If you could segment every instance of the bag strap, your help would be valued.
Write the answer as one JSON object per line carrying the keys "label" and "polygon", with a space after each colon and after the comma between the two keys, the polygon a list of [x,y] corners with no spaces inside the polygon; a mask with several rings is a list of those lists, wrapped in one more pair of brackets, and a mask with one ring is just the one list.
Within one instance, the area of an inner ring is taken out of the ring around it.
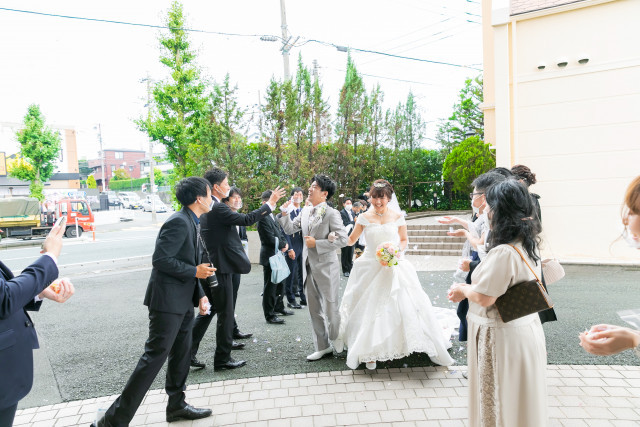
{"label": "bag strap", "polygon": [[279,241],[278,237],[275,237],[275,255],[279,254],[278,253],[278,249]]}
{"label": "bag strap", "polygon": [[526,260],[522,253],[517,247],[513,245],[508,245],[510,246],[516,250],[519,254],[524,262],[534,275],[538,283],[542,284],[542,282],[538,276]]}

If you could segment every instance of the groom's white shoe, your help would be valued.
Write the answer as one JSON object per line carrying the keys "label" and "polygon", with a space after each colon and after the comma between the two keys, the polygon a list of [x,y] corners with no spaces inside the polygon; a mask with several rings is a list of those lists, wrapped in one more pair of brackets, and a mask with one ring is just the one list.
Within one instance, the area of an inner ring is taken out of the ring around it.
{"label": "groom's white shoe", "polygon": [[333,347],[333,348],[338,354],[343,352],[344,350],[344,344],[343,340],[339,339],[337,339],[332,343]]}
{"label": "groom's white shoe", "polygon": [[307,360],[310,361],[316,361],[328,355],[333,353],[333,351],[332,347],[328,347],[327,349],[323,350],[317,351],[307,356]]}

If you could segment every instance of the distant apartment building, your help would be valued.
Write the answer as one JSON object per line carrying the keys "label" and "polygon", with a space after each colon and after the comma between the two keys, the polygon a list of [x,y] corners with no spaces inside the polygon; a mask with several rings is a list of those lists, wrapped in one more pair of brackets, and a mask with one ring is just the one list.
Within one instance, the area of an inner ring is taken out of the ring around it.
{"label": "distant apartment building", "polygon": [[[124,169],[133,179],[143,177],[140,160],[145,159],[145,151],[141,150],[113,149],[105,149],[103,153],[105,170],[104,175],[107,186],[117,169]],[[93,175],[99,187],[104,187],[102,184],[102,161],[99,157],[98,159],[92,159],[88,161],[88,166],[94,170]]]}

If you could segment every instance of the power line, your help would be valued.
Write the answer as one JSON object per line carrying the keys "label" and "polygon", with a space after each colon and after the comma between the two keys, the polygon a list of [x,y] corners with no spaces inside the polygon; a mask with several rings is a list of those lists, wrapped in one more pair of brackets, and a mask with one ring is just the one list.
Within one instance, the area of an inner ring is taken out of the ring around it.
{"label": "power line", "polygon": [[[226,36],[251,37],[257,37],[266,36],[263,34],[249,34],[231,33],[212,31],[202,30],[198,29],[171,27],[160,25],[147,24],[112,20],[64,15],[41,12],[15,9],[0,7],[0,10],[12,12],[30,14],[42,16],[61,18],[95,22],[115,24],[134,26],[140,27],[161,29],[180,30],[189,32],[193,32]],[[276,37],[280,39],[282,38],[278,36],[268,36],[271,37]]]}

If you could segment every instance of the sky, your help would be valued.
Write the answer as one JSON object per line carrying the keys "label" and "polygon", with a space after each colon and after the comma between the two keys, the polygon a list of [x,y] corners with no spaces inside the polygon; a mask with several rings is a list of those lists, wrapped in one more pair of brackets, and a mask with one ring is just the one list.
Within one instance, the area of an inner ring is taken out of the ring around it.
{"label": "sky", "polygon": [[[159,63],[161,29],[21,13],[0,9],[0,53],[3,65],[0,70],[0,150],[10,154],[18,150],[14,135],[30,104],[38,104],[50,125],[75,128],[80,158],[97,158],[99,147],[96,125],[100,124],[104,148],[148,149],[148,139],[132,121],[145,115],[147,74],[155,81],[167,78],[166,68]],[[471,67],[465,68],[396,58],[352,50],[352,57],[368,91],[379,83],[384,93],[385,108],[392,108],[413,92],[427,124],[426,138],[434,138],[438,120],[448,117],[466,78],[477,76],[482,68],[482,38],[479,0],[328,0],[318,2],[287,0],[286,17],[289,33],[297,42],[290,54],[290,68],[294,74],[299,53],[308,68],[312,69],[314,60],[318,62],[320,79],[333,115],[336,111],[339,91],[344,81],[347,54],[316,40],[331,44]],[[183,0],[187,27],[208,32],[233,33],[241,36],[191,32],[189,38],[203,76],[210,81],[221,82],[227,72],[238,87],[239,103],[250,112],[256,110],[272,77],[283,79],[283,61],[280,42],[261,42],[259,35],[282,36],[280,0]],[[0,8],[140,24],[163,25],[171,2],[167,0],[151,0],[97,2],[82,0],[0,0]],[[426,139],[424,147],[434,147],[433,140]]]}

